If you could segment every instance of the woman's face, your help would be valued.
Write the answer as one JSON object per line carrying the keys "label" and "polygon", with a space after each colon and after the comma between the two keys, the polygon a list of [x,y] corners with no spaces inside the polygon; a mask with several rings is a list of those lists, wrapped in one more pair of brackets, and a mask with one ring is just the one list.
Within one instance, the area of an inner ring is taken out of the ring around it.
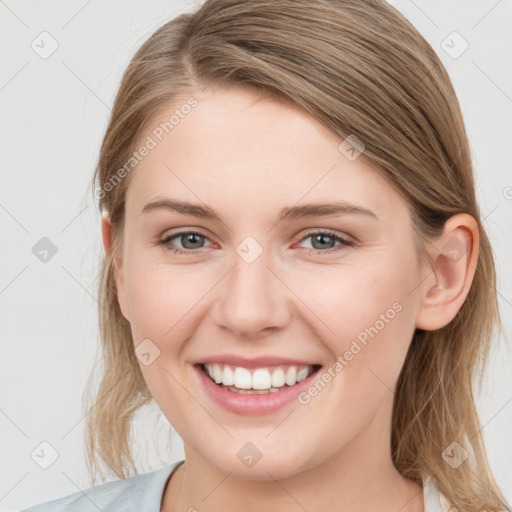
{"label": "woman's face", "polygon": [[[416,326],[422,275],[413,240],[413,230],[407,203],[351,145],[298,109],[247,91],[210,87],[194,96],[198,103],[188,109],[186,96],[161,113],[141,140],[148,147],[134,171],[127,195],[123,250],[117,285],[121,309],[130,323],[140,367],[154,399],[184,441],[186,451],[226,472],[249,478],[281,478],[326,462],[336,454],[355,454],[372,461],[388,454],[393,390]],[[198,364],[217,356],[220,367],[227,361],[237,378],[258,375],[250,385],[293,379],[292,363],[323,367],[296,387],[286,385],[275,393],[249,395],[223,389],[204,375]],[[158,201],[186,202],[196,206],[183,210],[147,206]],[[320,204],[355,206],[367,212],[347,209],[325,215]],[[175,113],[174,126],[161,127]],[[203,215],[204,211],[217,213],[218,217]]]}

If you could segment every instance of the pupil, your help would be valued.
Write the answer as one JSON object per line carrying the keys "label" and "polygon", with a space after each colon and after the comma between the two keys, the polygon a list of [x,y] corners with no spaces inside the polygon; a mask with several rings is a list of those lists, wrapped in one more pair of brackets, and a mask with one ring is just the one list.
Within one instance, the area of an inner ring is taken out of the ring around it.
{"label": "pupil", "polygon": [[325,239],[331,239],[332,242],[332,237],[331,237],[328,235],[326,235],[320,234],[315,237],[314,236],[314,240],[320,240],[324,242],[325,244]]}
{"label": "pupil", "polygon": [[[193,239],[199,237],[199,235],[190,233],[192,234],[185,235],[185,237],[187,241],[188,242],[186,243],[191,242],[193,245],[194,243]],[[197,241],[196,243],[198,243]]]}

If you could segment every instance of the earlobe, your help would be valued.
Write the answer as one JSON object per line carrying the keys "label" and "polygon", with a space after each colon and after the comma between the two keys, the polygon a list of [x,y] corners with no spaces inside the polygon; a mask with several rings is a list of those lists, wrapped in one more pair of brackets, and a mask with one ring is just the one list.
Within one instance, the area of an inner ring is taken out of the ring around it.
{"label": "earlobe", "polygon": [[116,292],[121,311],[126,320],[130,321],[129,308],[126,299],[123,271],[121,264],[114,256],[113,249],[113,232],[108,211],[104,211],[102,214],[102,219],[101,224],[103,244],[107,255],[112,260],[112,264],[114,269]]}
{"label": "earlobe", "polygon": [[444,327],[455,317],[465,300],[470,289],[476,269],[479,247],[479,239],[478,226],[475,219],[467,214],[456,214],[446,221],[443,233],[432,245],[431,254],[433,261],[433,266],[424,270],[427,276],[422,283],[419,309],[416,321],[416,327],[425,330],[434,330]]}

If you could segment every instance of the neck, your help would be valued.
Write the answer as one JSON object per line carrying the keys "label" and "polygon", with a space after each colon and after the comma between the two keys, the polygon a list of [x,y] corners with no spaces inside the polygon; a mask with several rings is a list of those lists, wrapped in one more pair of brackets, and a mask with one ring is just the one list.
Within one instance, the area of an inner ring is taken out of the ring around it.
{"label": "neck", "polygon": [[381,428],[387,411],[380,410],[366,430],[361,432],[347,445],[327,459],[320,462],[312,461],[311,466],[283,478],[275,478],[276,470],[267,471],[260,466],[260,476],[249,479],[219,470],[198,452],[185,445],[186,462],[175,471],[166,488],[161,508],[161,512],[181,512],[197,510],[204,512],[218,512],[237,509],[253,512],[264,510],[278,510],[282,512],[295,512],[300,509],[309,510],[356,512],[363,510],[378,510],[382,512],[424,512],[422,487],[400,475],[392,463],[390,448],[390,429]]}

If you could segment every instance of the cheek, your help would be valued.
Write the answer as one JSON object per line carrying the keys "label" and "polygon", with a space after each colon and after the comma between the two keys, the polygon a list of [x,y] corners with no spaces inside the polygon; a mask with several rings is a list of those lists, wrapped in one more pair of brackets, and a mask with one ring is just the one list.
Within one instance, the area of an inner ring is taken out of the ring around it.
{"label": "cheek", "polygon": [[197,405],[183,389],[181,382],[186,378],[183,373],[181,354],[189,339],[193,336],[199,322],[200,306],[201,299],[214,284],[203,274],[184,265],[171,268],[168,264],[156,263],[140,258],[134,259],[127,275],[126,290],[130,304],[132,337],[136,353],[137,346],[146,347],[139,352],[150,352],[150,364],[146,365],[140,357],[140,367],[145,381],[155,401],[176,429],[183,431],[197,412]]}
{"label": "cheek", "polygon": [[184,265],[171,267],[164,263],[155,263],[149,260],[139,259],[134,258],[131,267],[127,268],[126,291],[130,309],[132,330],[136,332],[135,340],[148,337],[158,342],[175,336],[184,329],[194,315],[194,308],[212,285],[208,286],[208,279],[200,272]]}
{"label": "cheek", "polygon": [[[370,265],[351,265],[328,268],[327,272],[304,274],[294,287],[299,297],[307,297],[306,303],[309,313],[303,310],[308,319],[307,322],[315,325],[318,336],[331,352],[333,364],[339,356],[343,357],[344,372],[351,375],[351,379],[376,379],[378,375],[391,387],[398,376],[415,329],[415,294],[410,292],[414,289],[417,278],[414,261],[404,261],[404,257],[397,254]],[[375,370],[373,376],[369,369]]]}

